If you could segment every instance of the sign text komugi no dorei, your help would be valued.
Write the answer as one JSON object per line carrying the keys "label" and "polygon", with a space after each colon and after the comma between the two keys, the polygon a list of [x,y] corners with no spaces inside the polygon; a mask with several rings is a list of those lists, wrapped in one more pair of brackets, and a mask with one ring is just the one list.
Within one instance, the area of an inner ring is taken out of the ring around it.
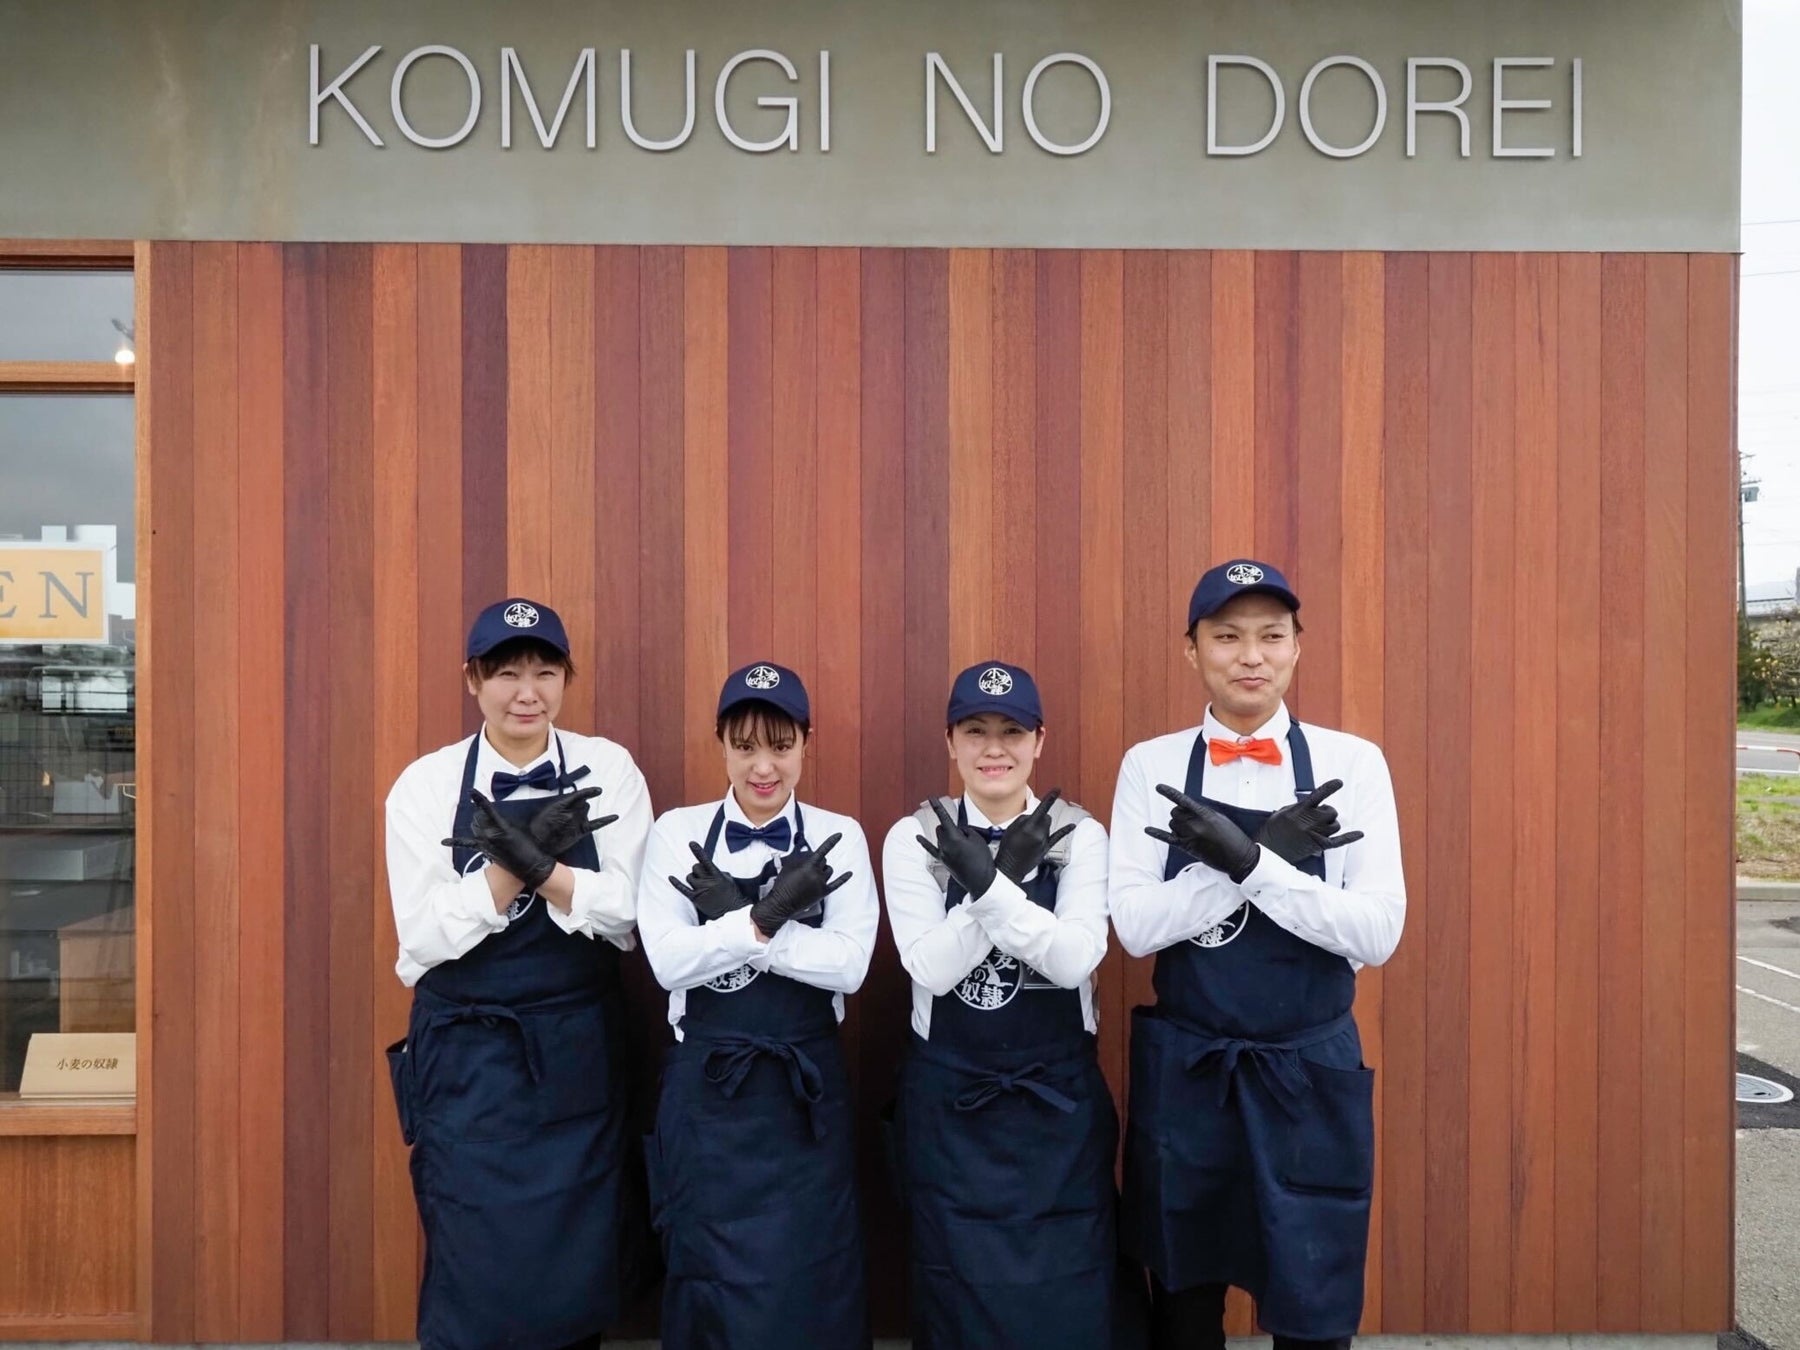
{"label": "sign text komugi no dorei", "polygon": [[[1368,153],[1390,129],[1390,102],[1409,158],[1415,156],[1421,118],[1454,119],[1464,159],[1477,141],[1495,160],[1582,156],[1583,74],[1581,58],[1515,54],[1470,62],[1453,56],[1409,56],[1385,69],[1355,54],[1324,55],[1303,72],[1282,72],[1251,54],[1209,54],[1196,77],[1204,83],[1204,152],[1211,157],[1253,157],[1295,130],[1320,154],[1346,161]],[[501,47],[496,59],[477,59],[452,45],[423,45],[394,56],[373,44],[335,71],[315,43],[310,48],[309,144],[318,147],[326,120],[335,109],[375,148],[400,140],[435,151],[455,148],[476,136],[485,98],[497,88],[499,145],[513,149],[515,110],[521,107],[541,148],[554,148],[577,109],[586,150],[601,144],[601,60],[597,48],[580,48],[568,77],[540,70],[535,85],[515,47]],[[1058,156],[1078,156],[1102,144],[1111,120],[1115,89],[1099,61],[1067,50],[1024,62],[993,52],[990,69],[956,69],[938,52],[923,53],[921,127],[925,153],[937,153],[940,125],[963,119],[992,155],[1006,153],[1003,111],[1014,98],[1034,148]],[[833,97],[831,53],[823,49],[797,63],[782,51],[758,48],[734,52],[711,73],[711,118],[723,139],[744,153],[830,152]],[[622,142],[645,152],[674,152],[695,136],[703,81],[697,50],[687,48],[683,70],[685,119],[675,134],[649,135],[634,118],[633,82],[674,78],[674,70],[636,70],[631,49],[618,50],[614,91]],[[420,130],[407,108],[408,74],[425,61],[454,63],[468,83],[463,122],[440,136]],[[1039,84],[1049,78],[1087,80],[1098,95],[1091,127],[1078,139],[1060,142],[1043,132],[1036,115]],[[1372,110],[1356,126],[1320,125],[1314,94],[1323,81],[1363,81],[1373,96]],[[1220,114],[1236,99],[1256,99],[1264,109],[1273,109],[1256,134],[1225,137]],[[750,82],[763,126],[741,128],[727,111],[728,93],[736,80]],[[387,60],[385,109],[392,130],[378,129],[382,72]],[[562,91],[548,123],[543,112],[558,81]]]}

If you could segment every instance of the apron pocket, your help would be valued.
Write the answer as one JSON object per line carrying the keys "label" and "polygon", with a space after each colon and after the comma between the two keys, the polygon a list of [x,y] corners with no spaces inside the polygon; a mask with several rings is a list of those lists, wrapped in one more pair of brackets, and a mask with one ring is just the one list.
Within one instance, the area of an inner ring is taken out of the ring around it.
{"label": "apron pocket", "polygon": [[607,1034],[607,1021],[602,1005],[595,1004],[549,1013],[525,1013],[526,1025],[540,1047],[542,1078],[534,1090],[535,1115],[540,1123],[547,1124],[600,1113],[611,1106],[615,1097]]}
{"label": "apron pocket", "polygon": [[543,1127],[538,1111],[538,1085],[532,1080],[523,1034],[519,1025],[502,1018],[460,1020],[432,1026],[409,1042],[406,1054],[409,1109],[415,1128],[469,1142],[513,1139],[534,1134]]}
{"label": "apron pocket", "polygon": [[963,1279],[976,1283],[1030,1285],[1112,1266],[1114,1259],[1113,1231],[1105,1211],[1093,1210],[1014,1220],[976,1220],[947,1217],[943,1221],[943,1237],[949,1264]]}
{"label": "apron pocket", "polygon": [[414,1143],[415,1134],[410,1087],[410,1058],[406,1039],[402,1039],[387,1047],[385,1052],[390,1074],[390,1079],[404,1144],[409,1146]]}
{"label": "apron pocket", "polygon": [[1338,1069],[1307,1061],[1303,1067],[1313,1087],[1303,1096],[1302,1119],[1290,1123],[1281,1179],[1292,1190],[1354,1196],[1366,1196],[1372,1188],[1373,1160],[1373,1123],[1372,1100],[1375,1072],[1369,1068]]}
{"label": "apron pocket", "polygon": [[728,1284],[757,1285],[794,1278],[799,1272],[837,1258],[861,1239],[854,1192],[840,1186],[825,1194],[804,1182],[794,1202],[766,1212],[736,1217],[687,1213],[671,1215],[667,1262],[669,1276],[721,1281]]}

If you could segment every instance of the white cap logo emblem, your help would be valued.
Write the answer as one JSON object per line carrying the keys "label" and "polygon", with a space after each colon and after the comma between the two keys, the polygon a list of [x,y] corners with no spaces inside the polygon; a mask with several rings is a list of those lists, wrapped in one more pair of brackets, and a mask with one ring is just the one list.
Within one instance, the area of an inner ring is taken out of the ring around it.
{"label": "white cap logo emblem", "polygon": [[745,676],[745,683],[750,688],[763,691],[775,689],[781,681],[781,673],[770,665],[758,665],[749,670]]}
{"label": "white cap logo emblem", "polygon": [[1239,585],[1248,585],[1262,581],[1265,575],[1263,569],[1251,563],[1236,563],[1226,570],[1226,578],[1229,582]]}
{"label": "white cap logo emblem", "polygon": [[1014,685],[1014,680],[1010,673],[999,667],[990,667],[982,672],[978,679],[978,687],[982,693],[997,697],[1010,693]]}
{"label": "white cap logo emblem", "polygon": [[507,625],[517,628],[526,628],[535,627],[540,621],[539,611],[532,605],[522,602],[515,602],[507,607],[503,615],[503,620]]}

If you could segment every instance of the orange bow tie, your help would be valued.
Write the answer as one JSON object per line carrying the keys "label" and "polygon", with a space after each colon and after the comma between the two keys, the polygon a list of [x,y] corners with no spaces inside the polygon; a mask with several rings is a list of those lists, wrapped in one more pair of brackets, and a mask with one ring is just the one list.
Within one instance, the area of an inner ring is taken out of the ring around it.
{"label": "orange bow tie", "polygon": [[1233,740],[1209,739],[1210,758],[1214,765],[1223,765],[1241,757],[1272,765],[1280,764],[1282,759],[1279,744],[1274,739],[1258,738]]}

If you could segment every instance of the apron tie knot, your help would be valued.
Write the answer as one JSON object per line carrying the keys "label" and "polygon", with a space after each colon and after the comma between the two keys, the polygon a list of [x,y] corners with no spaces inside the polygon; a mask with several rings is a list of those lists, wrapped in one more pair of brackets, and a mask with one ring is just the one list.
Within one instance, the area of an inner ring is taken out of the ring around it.
{"label": "apron tie knot", "polygon": [[759,1058],[766,1056],[783,1062],[794,1097],[805,1105],[810,1129],[815,1142],[823,1139],[825,1131],[817,1109],[824,1096],[823,1078],[815,1062],[796,1043],[759,1035],[740,1035],[722,1039],[711,1045],[704,1062],[704,1076],[728,1098],[735,1098]]}
{"label": "apron tie knot", "polygon": [[1045,1083],[1042,1078],[1047,1066],[1038,1061],[1015,1071],[991,1074],[973,1079],[965,1090],[954,1102],[954,1109],[965,1112],[979,1110],[990,1103],[1003,1093],[1026,1091],[1063,1114],[1072,1114],[1078,1105],[1073,1099]]}
{"label": "apron tie knot", "polygon": [[1312,1089],[1295,1049],[1234,1037],[1222,1037],[1205,1042],[1187,1054],[1184,1066],[1189,1073],[1216,1073],[1219,1079],[1218,1103],[1223,1106],[1228,1102],[1239,1071],[1245,1067],[1254,1069],[1275,1100],[1290,1117],[1297,1118],[1302,1114],[1303,1096]]}

